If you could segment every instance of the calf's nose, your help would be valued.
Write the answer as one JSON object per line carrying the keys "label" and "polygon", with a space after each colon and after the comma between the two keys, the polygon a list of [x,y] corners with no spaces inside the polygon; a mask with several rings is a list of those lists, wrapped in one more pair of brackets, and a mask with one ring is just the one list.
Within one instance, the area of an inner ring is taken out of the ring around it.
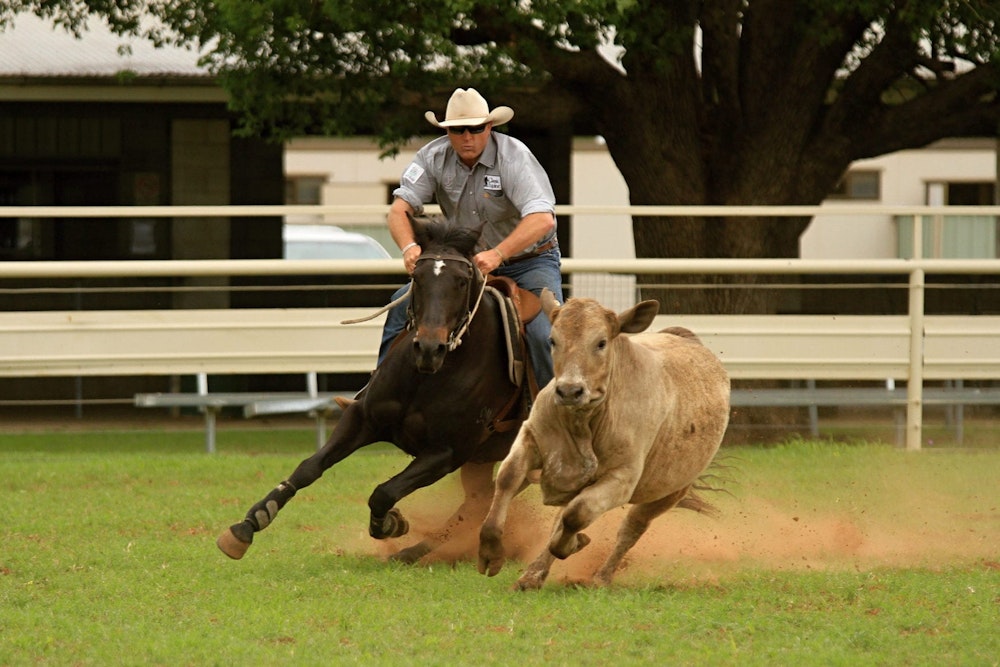
{"label": "calf's nose", "polygon": [[565,404],[574,404],[578,403],[583,399],[586,389],[585,385],[581,382],[557,382],[555,390],[559,402]]}

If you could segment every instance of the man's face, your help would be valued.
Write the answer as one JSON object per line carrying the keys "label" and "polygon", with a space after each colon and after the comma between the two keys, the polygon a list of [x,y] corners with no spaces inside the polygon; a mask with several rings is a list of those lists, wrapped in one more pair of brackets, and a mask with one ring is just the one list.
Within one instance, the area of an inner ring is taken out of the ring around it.
{"label": "man's face", "polygon": [[[453,148],[461,160],[468,166],[474,165],[484,150],[488,141],[491,130],[492,122],[473,127],[457,126],[448,128],[448,135]],[[479,130],[482,127],[482,131],[474,133],[469,130]]]}

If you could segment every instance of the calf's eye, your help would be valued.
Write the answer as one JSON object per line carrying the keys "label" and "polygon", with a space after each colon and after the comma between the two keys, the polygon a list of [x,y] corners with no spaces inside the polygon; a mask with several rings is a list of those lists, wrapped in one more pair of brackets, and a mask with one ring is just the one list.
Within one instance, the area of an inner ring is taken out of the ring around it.
{"label": "calf's eye", "polygon": [[607,343],[608,343],[607,339],[603,339],[598,342],[597,347],[598,350],[603,350],[607,347]]}

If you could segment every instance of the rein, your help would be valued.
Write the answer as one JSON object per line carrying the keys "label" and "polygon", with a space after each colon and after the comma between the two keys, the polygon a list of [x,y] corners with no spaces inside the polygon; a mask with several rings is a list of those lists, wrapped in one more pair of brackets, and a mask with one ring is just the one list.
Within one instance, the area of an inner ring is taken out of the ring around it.
{"label": "rein", "polygon": [[412,287],[412,283],[408,284],[407,288],[401,296],[389,303],[370,315],[359,318],[343,320],[342,319],[341,324],[348,325],[368,321],[386,312],[403,301],[408,298]]}

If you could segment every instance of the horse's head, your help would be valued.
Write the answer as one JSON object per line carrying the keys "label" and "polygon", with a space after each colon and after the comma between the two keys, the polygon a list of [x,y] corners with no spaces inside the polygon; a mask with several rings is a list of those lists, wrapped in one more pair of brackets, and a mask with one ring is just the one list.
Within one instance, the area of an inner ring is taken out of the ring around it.
{"label": "horse's head", "polygon": [[482,276],[472,259],[480,231],[454,226],[443,218],[411,218],[416,240],[423,250],[417,261],[412,275],[411,310],[411,323],[415,331],[413,342],[416,366],[420,372],[433,373],[440,369],[446,354],[458,346],[481,294]]}

